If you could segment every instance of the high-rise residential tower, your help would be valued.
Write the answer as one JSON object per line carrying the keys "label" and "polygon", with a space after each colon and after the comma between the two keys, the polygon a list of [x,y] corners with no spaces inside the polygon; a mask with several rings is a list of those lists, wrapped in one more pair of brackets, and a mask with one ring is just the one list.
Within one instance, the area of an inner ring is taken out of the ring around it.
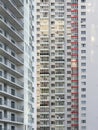
{"label": "high-rise residential tower", "polygon": [[36,110],[34,106],[37,104],[35,104],[36,98],[35,100],[36,94],[35,96],[36,87],[34,75],[35,77],[36,73],[35,74],[36,69],[35,64],[36,64],[34,56],[35,50],[36,52],[34,45],[34,35],[35,29],[33,23],[34,25],[34,20],[35,16],[33,15],[34,13],[35,8],[34,7],[35,5],[34,1],[26,0],[0,0],[0,130],[36,130]]}
{"label": "high-rise residential tower", "polygon": [[98,109],[98,104],[96,101],[98,98],[97,92],[98,90],[98,81],[97,83],[98,76],[97,71],[98,71],[97,67],[98,63],[97,59],[98,53],[98,44],[97,46],[98,40],[97,36],[98,28],[98,17],[97,0],[88,0],[90,1],[84,0],[37,0],[37,10],[36,8],[37,14],[37,130],[97,130],[98,126],[98,112],[97,107]]}

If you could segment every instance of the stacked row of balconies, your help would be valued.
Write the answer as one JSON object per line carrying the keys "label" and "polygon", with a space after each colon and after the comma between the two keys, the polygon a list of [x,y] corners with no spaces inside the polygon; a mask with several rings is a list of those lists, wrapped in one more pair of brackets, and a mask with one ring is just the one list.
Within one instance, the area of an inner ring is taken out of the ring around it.
{"label": "stacked row of balconies", "polygon": [[[49,78],[50,78],[49,74],[50,76],[49,71],[49,58],[50,54],[49,49],[49,42],[48,44],[49,39],[47,27],[48,27],[48,22],[45,27],[44,25],[44,22],[40,22],[41,26],[40,27],[40,54],[39,52],[40,56],[40,67],[41,65],[40,70],[40,113],[38,113],[40,118],[38,121],[40,122],[40,125],[37,127],[40,129],[48,129],[46,130],[50,129],[49,122],[49,115],[46,119],[45,117],[47,114],[48,116],[50,111],[49,108],[50,104],[49,91]],[[43,21],[45,20],[46,22],[49,18],[49,11],[48,13],[49,6],[48,1],[42,1],[44,2],[40,3],[40,17]]]}
{"label": "stacked row of balconies", "polygon": [[[51,95],[52,98],[52,95],[55,95],[55,99],[52,99],[52,101],[54,104],[53,106],[54,112],[51,112],[51,117],[55,116],[54,117],[56,118],[52,118],[50,119],[54,121],[51,128],[54,127],[55,129],[56,130],[62,129],[63,130],[65,129],[65,56],[64,52],[65,54],[64,45],[65,41],[64,30],[64,16],[65,18],[64,13],[65,13],[64,10],[63,10],[59,8],[64,8],[64,1],[55,1],[55,8],[53,16],[54,15],[55,15],[54,18],[52,16],[51,19],[52,21],[53,19],[55,24],[53,25],[55,28],[55,30],[53,30],[53,33],[51,29],[51,35],[52,33],[56,34],[53,36],[53,40],[55,41],[51,42],[51,45],[54,45],[55,42],[54,55],[55,56],[51,56],[54,60],[54,66],[55,70],[53,76],[54,74],[54,83],[53,81],[55,88],[53,86],[51,89],[53,89],[54,88],[55,92],[56,93],[52,94]],[[52,62],[51,65],[53,64]],[[55,109],[54,107],[55,105]],[[52,40],[52,37],[51,38]],[[51,51],[52,53],[52,50]],[[52,83],[52,80],[51,81]]]}
{"label": "stacked row of balconies", "polygon": [[[64,100],[62,97],[62,93],[64,97],[64,84],[60,86],[61,85],[56,86],[56,84],[64,82],[64,77],[62,80],[59,78],[53,78],[56,76],[65,76],[64,69],[65,66],[64,65],[64,47],[65,46],[60,44],[64,44],[64,36],[56,35],[56,31],[57,32],[62,34],[62,30],[55,28],[56,25],[53,23],[55,23],[55,19],[58,19],[61,17],[63,18],[65,17],[60,15],[63,15],[59,13],[59,9],[55,11],[55,1],[44,1],[41,3],[40,1],[40,13],[41,11],[40,20],[41,18],[40,24],[40,37],[38,38],[40,43],[40,52],[38,52],[40,56],[40,126],[39,124],[40,129],[51,129],[53,128],[58,129],[59,126],[62,130],[63,130],[64,126],[65,114],[63,118],[62,115],[63,112],[63,114],[65,113],[64,108],[65,107]],[[41,22],[43,19],[43,22],[48,20],[47,25],[47,27],[42,25],[43,23]],[[54,96],[57,96],[62,99],[55,99],[51,98]],[[47,113],[49,115],[46,120],[44,117]],[[60,116],[56,116],[55,118],[55,112],[57,115],[61,114]],[[59,6],[59,4],[57,1],[56,6]],[[61,43],[60,38],[62,38],[63,40]],[[59,63],[63,64],[63,65],[58,65]],[[64,3],[60,2],[61,5],[64,5],[62,4]],[[60,104],[60,102],[61,101],[64,103]],[[61,13],[65,12],[61,10]],[[59,21],[61,20],[57,20],[59,25]],[[49,26],[49,23],[51,23],[51,26]],[[61,113],[61,109],[63,109],[63,110]],[[51,9],[51,15],[50,12],[49,12]],[[56,13],[57,15],[57,16],[55,15]],[[56,41],[57,39],[58,41],[58,42]],[[57,68],[55,67],[58,66]],[[50,5],[51,3],[51,7]],[[49,31],[50,29],[50,33]],[[55,34],[56,36],[55,38]],[[61,67],[63,66],[63,68]],[[43,114],[44,116],[42,116]],[[39,10],[39,7],[38,8]],[[64,32],[64,29],[63,30]],[[61,120],[62,119],[64,120]]]}
{"label": "stacked row of balconies", "polygon": [[71,107],[72,107],[71,112],[72,116],[71,114],[71,125],[72,129],[78,130],[78,5],[77,0],[75,3],[71,3],[71,33],[72,31],[71,40],[71,53],[72,51],[71,56],[72,56],[71,59],[71,67],[72,71],[71,78],[72,76],[71,81],[72,85],[71,86],[71,98],[72,102]]}
{"label": "stacked row of balconies", "polygon": [[[23,105],[24,101],[23,90],[24,86],[23,79],[24,72],[23,70],[24,60],[23,55],[24,51],[24,47],[23,40],[24,42],[23,28],[24,30],[23,19],[24,15],[23,10],[23,0],[17,0],[17,2],[14,0],[10,0],[4,1],[6,0],[0,0],[0,115],[1,113],[0,120],[0,128],[4,129],[5,130],[9,129],[12,130],[23,130],[23,121],[24,110]],[[19,125],[20,126],[16,128],[17,125]],[[5,114],[5,110],[6,112],[6,117]]]}

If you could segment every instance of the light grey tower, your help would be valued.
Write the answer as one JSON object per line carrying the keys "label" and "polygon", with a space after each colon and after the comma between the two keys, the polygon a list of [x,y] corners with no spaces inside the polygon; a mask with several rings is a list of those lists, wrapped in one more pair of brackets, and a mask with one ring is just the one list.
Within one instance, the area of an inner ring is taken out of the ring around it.
{"label": "light grey tower", "polygon": [[[35,104],[35,98],[34,100],[35,94],[35,90],[34,86],[35,86],[33,74],[34,76],[35,72],[31,70],[34,68],[34,55],[33,57],[34,50],[32,50],[33,46],[33,43],[31,37],[33,33],[34,29],[31,32],[30,29],[33,24],[33,14],[31,8],[32,5],[33,7],[34,2],[25,0],[5,0],[0,0],[0,130],[36,130],[35,121],[36,123],[34,113],[36,112],[34,108]],[[31,13],[32,15],[28,15]],[[31,25],[31,19],[32,23]]]}

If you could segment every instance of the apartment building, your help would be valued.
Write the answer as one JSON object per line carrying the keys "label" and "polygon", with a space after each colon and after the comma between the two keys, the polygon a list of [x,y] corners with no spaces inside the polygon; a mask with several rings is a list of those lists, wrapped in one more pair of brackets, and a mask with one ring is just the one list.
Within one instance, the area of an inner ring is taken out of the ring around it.
{"label": "apartment building", "polygon": [[35,106],[35,96],[36,98],[35,91],[35,87],[36,87],[34,75],[36,74],[35,71],[34,67],[35,65],[35,61],[34,54],[36,50],[34,48],[34,33],[35,29],[33,28],[34,26],[34,20],[33,22],[34,17],[33,12],[34,14],[34,1],[26,0],[0,0],[0,130],[36,130],[36,110],[34,106]]}
{"label": "apartment building", "polygon": [[86,105],[86,100],[87,74],[86,72],[87,68],[86,61],[87,55],[87,50],[86,43],[87,45],[86,34],[86,22],[87,14],[86,16],[87,11],[86,7],[88,4],[86,0],[37,0],[37,57],[37,130],[89,130],[87,128],[86,113],[87,115],[86,109],[87,103]]}

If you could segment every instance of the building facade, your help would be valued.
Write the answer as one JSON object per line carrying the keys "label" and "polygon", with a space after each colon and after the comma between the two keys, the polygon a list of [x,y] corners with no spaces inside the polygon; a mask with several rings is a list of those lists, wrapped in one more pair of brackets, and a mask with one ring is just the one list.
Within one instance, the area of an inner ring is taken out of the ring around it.
{"label": "building facade", "polygon": [[[33,17],[34,7],[34,1],[26,0],[10,0],[4,1],[6,0],[0,0],[0,130],[36,130],[36,109],[33,107],[37,104],[35,104],[35,96],[36,98],[35,91],[36,93],[35,86],[35,80],[34,75],[36,74],[35,71],[34,67],[35,65],[35,61],[34,54],[36,50],[34,48],[34,33],[32,33],[36,30],[34,28],[31,32],[31,27],[33,27],[34,21],[33,22],[34,16]],[[30,9],[33,8],[32,10]]]}
{"label": "building facade", "polygon": [[37,130],[87,130],[86,121],[86,98],[87,76],[87,72],[86,74],[87,66],[86,59],[87,55],[86,38],[86,18],[87,11],[86,6],[89,4],[84,0],[37,0],[37,57]]}

